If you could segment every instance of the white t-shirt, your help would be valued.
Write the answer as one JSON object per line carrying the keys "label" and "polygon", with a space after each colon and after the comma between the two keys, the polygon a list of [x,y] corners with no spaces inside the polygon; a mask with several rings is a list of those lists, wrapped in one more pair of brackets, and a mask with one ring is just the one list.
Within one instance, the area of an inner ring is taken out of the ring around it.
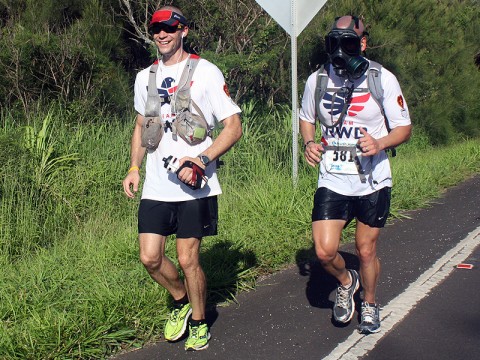
{"label": "white t-shirt", "polygon": [[[205,141],[197,145],[189,145],[179,136],[173,141],[171,130],[166,130],[156,150],[147,152],[146,167],[146,176],[142,193],[142,199],[147,199],[172,202],[196,199],[221,194],[221,189],[216,172],[216,165],[214,161],[206,167],[208,182],[204,188],[193,190],[176,178],[176,174],[168,173],[164,166],[163,158],[167,158],[171,155],[179,159],[185,156],[196,157],[211,145],[213,141],[211,137],[207,137]],[[223,76],[220,70],[213,64],[202,58],[198,64],[192,78],[191,93],[192,98],[202,111],[210,128],[213,129],[217,123],[234,114],[241,112],[240,108],[234,103],[230,96]],[[176,87],[187,61],[187,59],[177,64],[166,67],[161,60],[157,72],[157,87],[160,97],[175,96]],[[135,84],[134,108],[139,114],[144,115],[148,92],[149,67],[137,73]],[[161,109],[161,116],[163,124],[168,120],[171,124],[175,119],[175,114],[171,113],[170,101],[166,100]]]}
{"label": "white t-shirt", "polygon": [[[361,151],[356,152],[366,177],[366,182],[362,184],[358,169],[349,152],[330,150],[323,154],[320,164],[318,187],[324,187],[341,194],[349,196],[370,194],[384,187],[392,187],[392,177],[389,161],[386,152],[382,151],[376,155],[361,157]],[[368,88],[366,75],[354,82],[354,92],[341,127],[327,128],[322,125],[322,144],[333,146],[354,146],[362,135],[359,128],[364,128],[373,137],[377,139],[387,135],[388,131],[379,107],[369,92],[358,92]],[[382,67],[381,83],[384,90],[384,110],[391,129],[411,124],[407,105],[396,77],[389,71]],[[330,68],[327,90],[321,102],[320,110],[326,118],[332,116],[337,120],[344,106],[344,99],[338,95],[333,99],[334,91],[328,91],[328,89],[336,89],[347,85],[352,86],[349,81],[337,76],[332,68]],[[315,92],[317,77],[317,71],[309,76],[306,84],[299,116],[301,120],[315,124]]]}

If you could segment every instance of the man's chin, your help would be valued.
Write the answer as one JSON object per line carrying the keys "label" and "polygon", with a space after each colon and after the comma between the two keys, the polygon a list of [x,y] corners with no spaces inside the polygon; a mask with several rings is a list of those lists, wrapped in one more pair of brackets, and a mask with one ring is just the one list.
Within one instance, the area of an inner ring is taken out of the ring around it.
{"label": "man's chin", "polygon": [[164,57],[170,57],[174,55],[175,54],[175,50],[170,47],[168,48],[162,47],[158,47],[159,51],[160,54]]}

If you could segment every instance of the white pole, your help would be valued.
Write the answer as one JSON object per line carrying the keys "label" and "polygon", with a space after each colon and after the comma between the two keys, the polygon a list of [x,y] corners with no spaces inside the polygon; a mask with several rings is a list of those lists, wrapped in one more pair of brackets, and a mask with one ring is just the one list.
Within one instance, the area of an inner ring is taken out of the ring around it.
{"label": "white pole", "polygon": [[[313,1],[309,0],[255,0],[264,10],[268,12],[291,37],[291,55],[292,77],[291,81],[292,85],[292,166],[292,175],[294,187],[297,185],[298,175],[298,137],[299,129],[297,85],[297,37],[328,0],[317,0]],[[297,21],[298,11],[301,11],[300,19],[300,23]],[[290,5],[290,18],[288,18],[288,5]]]}
{"label": "white pole", "polygon": [[292,77],[292,174],[294,187],[297,185],[298,175],[298,119],[297,110],[298,106],[297,89],[297,17],[296,0],[292,0],[291,5],[291,25],[292,29],[291,34],[291,55]]}

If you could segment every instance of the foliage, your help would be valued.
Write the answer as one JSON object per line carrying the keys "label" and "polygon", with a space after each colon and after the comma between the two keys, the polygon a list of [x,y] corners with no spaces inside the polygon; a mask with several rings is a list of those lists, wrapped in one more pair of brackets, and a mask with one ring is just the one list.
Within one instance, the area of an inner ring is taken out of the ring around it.
{"label": "foliage", "polygon": [[[159,338],[171,300],[167,293],[151,280],[138,259],[136,232],[137,200],[132,201],[124,196],[120,185],[128,166],[129,142],[134,123],[133,114],[101,124],[92,124],[82,118],[76,126],[63,123],[65,109],[55,106],[29,120],[29,126],[17,127],[11,113],[3,113],[0,122],[0,145],[4,159],[0,180],[0,262],[2,285],[0,289],[0,358],[17,359],[102,359],[125,348],[134,348]],[[293,187],[291,175],[291,113],[287,105],[268,109],[255,102],[242,104],[244,136],[223,158],[224,164],[219,171],[224,193],[219,197],[220,222],[218,236],[206,238],[202,245],[201,260],[207,277],[209,306],[219,306],[225,301],[234,301],[238,291],[254,288],[257,277],[292,263],[311,251],[310,213],[318,172],[300,159],[298,185]],[[398,156],[391,161],[396,180],[392,198],[392,212],[399,217],[403,211],[425,205],[446,187],[480,171],[480,141],[476,140],[465,141],[449,147],[432,147],[424,131],[416,130],[411,142],[398,148]],[[175,241],[167,240],[166,253],[175,260]],[[351,229],[344,233],[345,241],[351,240]]]}
{"label": "foliage", "polygon": [[[311,248],[309,213],[318,171],[300,162],[298,186],[293,188],[290,171],[292,154],[290,98],[290,56],[288,35],[252,0],[214,1],[45,0],[40,4],[32,0],[0,0],[0,125],[0,149],[4,158],[0,178],[0,263],[2,283],[0,290],[0,358],[24,359],[103,358],[125,347],[134,347],[155,339],[160,332],[170,302],[166,292],[158,288],[139,264],[135,236],[137,202],[124,198],[120,184],[127,166],[134,115],[130,113],[131,91],[136,71],[150,63],[146,26],[153,10],[166,3],[180,6],[192,23],[186,46],[220,66],[236,99],[242,104],[244,137],[223,159],[225,164],[220,170],[224,192],[219,201],[221,220],[218,235],[204,242],[201,255],[209,283],[209,304],[234,300],[238,290],[252,288],[258,276],[293,262],[297,254]],[[477,0],[435,0],[384,2],[373,0],[329,2],[299,37],[299,80],[300,84],[325,58],[323,38],[335,16],[351,12],[365,17],[371,36],[367,55],[393,71],[400,80],[415,124],[413,140],[399,148],[399,155],[391,161],[396,180],[392,200],[393,215],[425,205],[446,187],[480,171],[479,104],[478,37],[479,6]],[[167,242],[167,255],[174,257],[174,241]],[[347,242],[351,234],[350,227],[344,234]],[[447,146],[431,146],[452,142]]]}
{"label": "foliage", "polygon": [[79,158],[75,153],[59,154],[60,145],[56,137],[57,132],[52,129],[52,113],[47,113],[42,121],[40,129],[37,128],[38,123],[13,131],[7,132],[0,137],[0,144],[4,150],[4,162],[9,171],[2,171],[1,184],[1,212],[0,217],[2,224],[0,243],[0,249],[9,259],[15,259],[27,252],[51,245],[54,240],[58,236],[74,222],[69,222],[70,217],[75,214],[70,203],[59,188],[59,182],[64,172],[72,166]]}
{"label": "foliage", "polygon": [[[120,185],[128,159],[128,144],[134,120],[130,110],[132,85],[136,71],[148,65],[154,52],[149,44],[146,25],[153,10],[166,3],[180,6],[192,23],[186,46],[219,66],[242,109],[244,137],[224,158],[225,164],[220,170],[225,194],[220,199],[221,222],[218,235],[203,244],[201,255],[209,283],[209,304],[235,300],[236,292],[254,287],[256,277],[293,262],[298,254],[311,248],[309,214],[317,173],[301,161],[298,187],[293,187],[290,175],[291,161],[290,64],[289,37],[253,0],[213,1],[45,0],[41,5],[32,0],[0,0],[0,82],[1,110],[0,149],[4,158],[0,179],[0,265],[2,269],[0,293],[0,358],[104,358],[124,347],[135,347],[152,340],[161,332],[170,298],[148,278],[138,260],[135,232],[137,202],[124,199]],[[370,33],[368,57],[380,62],[398,76],[416,126],[413,140],[399,148],[399,155],[391,161],[396,181],[392,198],[392,214],[400,217],[403,211],[423,206],[445,188],[480,170],[478,113],[480,105],[476,98],[479,92],[478,1],[408,1],[349,0],[328,3],[299,37],[299,84],[326,59],[322,40],[335,16],[351,13],[365,17]],[[167,254],[174,257],[174,242],[167,243]],[[351,227],[343,234],[347,242],[351,236]],[[435,147],[430,144],[450,143],[454,145]]]}
{"label": "foliage", "polygon": [[102,110],[119,111],[125,109],[128,97],[128,75],[116,63],[122,57],[121,29],[115,26],[114,20],[98,0],[91,0],[84,2],[69,0],[60,2],[52,0],[46,1],[39,7],[37,2],[28,0],[4,3],[0,43],[3,50],[0,55],[0,96],[11,106],[18,106],[25,113],[30,113],[35,107],[38,100],[49,103],[61,101],[69,110],[67,121],[75,122],[79,119],[79,112],[88,112],[93,119]]}
{"label": "foliage", "polygon": [[[287,33],[253,0],[232,1],[182,0],[175,1],[87,0],[47,0],[40,6],[32,0],[0,0],[1,48],[0,61],[0,94],[6,107],[24,114],[33,111],[39,102],[44,106],[60,101],[67,109],[65,121],[75,124],[80,118],[100,122],[104,113],[120,114],[130,107],[135,72],[151,63],[149,54],[155,54],[147,30],[149,18],[156,8],[168,4],[179,6],[190,21],[191,30],[186,40],[186,47],[218,65],[223,72],[235,100],[239,103],[252,99],[268,104],[290,104],[290,42]],[[399,78],[415,125],[424,128],[432,143],[441,144],[480,134],[480,127],[477,119],[480,107],[475,95],[480,92],[480,73],[477,67],[479,30],[476,21],[480,15],[480,8],[476,0],[451,1],[441,0],[410,1],[400,0],[393,4],[376,0],[345,0],[341,2],[328,2],[298,38],[299,50],[298,56],[299,96],[309,74],[327,59],[324,49],[323,38],[335,16],[351,13],[364,17],[370,33],[368,57],[381,63]]]}
{"label": "foliage", "polygon": [[[345,14],[355,14],[363,17],[370,34],[367,51],[368,58],[380,62],[397,76],[407,101],[414,125],[423,129],[434,144],[443,144],[466,137],[480,135],[480,128],[478,118],[479,103],[474,99],[480,90],[480,73],[476,67],[474,59],[479,50],[478,43],[479,30],[476,21],[480,15],[480,8],[477,1],[442,1],[430,0],[414,2],[403,0],[394,3],[371,0],[356,1],[350,0],[339,2],[328,2],[306,31],[304,40],[311,39],[310,31],[315,28],[319,34],[326,34],[334,17]],[[308,63],[311,69],[324,60],[324,49],[320,38],[320,43],[312,51],[312,46],[308,46],[308,52],[315,54],[318,60],[310,59]],[[301,66],[307,64],[304,60],[299,62]]]}
{"label": "foliage", "polygon": [[[384,19],[381,12],[365,15],[372,20],[389,24],[384,30],[378,25],[372,24],[372,28],[381,30],[372,32],[373,53],[378,59],[387,59],[387,64],[399,77],[412,112],[415,123],[426,131],[433,142],[439,144],[458,139],[460,134],[475,136],[479,134],[480,128],[477,120],[478,102],[473,94],[479,91],[479,74],[472,57],[476,51],[474,37],[478,37],[478,29],[474,24],[480,13],[479,8],[471,1],[446,2],[428,1],[413,3],[404,1],[383,10]],[[415,15],[409,17],[400,15],[408,12]],[[442,19],[440,26],[436,19]],[[468,91],[464,91],[467,85]]]}

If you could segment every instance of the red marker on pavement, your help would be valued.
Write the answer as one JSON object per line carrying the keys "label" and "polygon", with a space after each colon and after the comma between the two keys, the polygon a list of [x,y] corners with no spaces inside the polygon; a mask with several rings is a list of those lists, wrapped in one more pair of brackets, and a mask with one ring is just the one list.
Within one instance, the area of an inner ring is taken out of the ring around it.
{"label": "red marker on pavement", "polygon": [[473,264],[471,264],[461,263],[456,266],[457,269],[471,269],[473,268]]}

